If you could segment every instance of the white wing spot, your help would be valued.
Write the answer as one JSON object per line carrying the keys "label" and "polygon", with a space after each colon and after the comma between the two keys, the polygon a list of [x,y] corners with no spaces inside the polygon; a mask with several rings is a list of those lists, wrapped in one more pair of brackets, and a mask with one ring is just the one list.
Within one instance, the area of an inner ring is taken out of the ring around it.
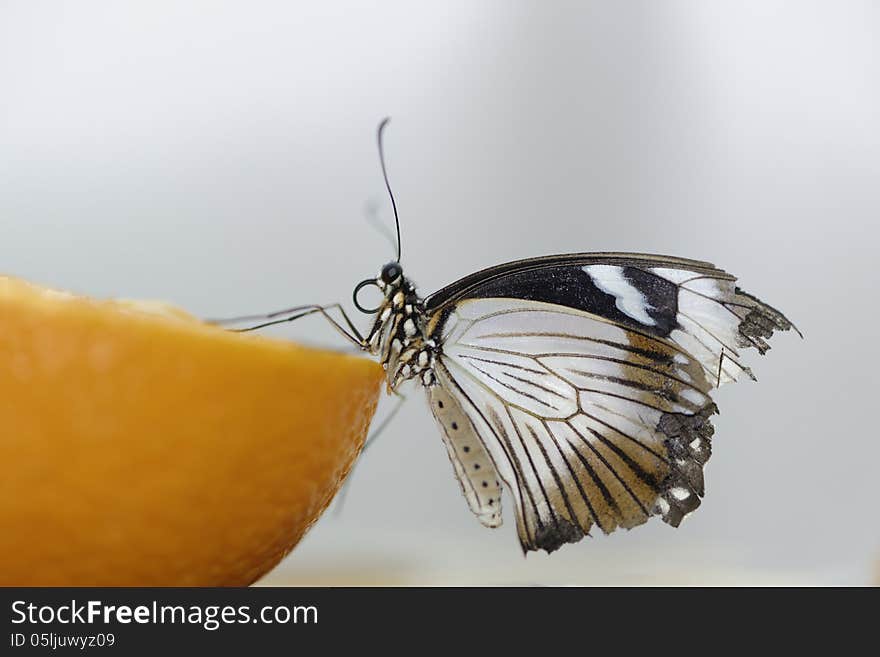
{"label": "white wing spot", "polygon": [[686,269],[678,269],[658,267],[651,268],[651,273],[655,274],[673,283],[680,284],[685,282],[690,279],[694,278],[695,275],[693,271]]}
{"label": "white wing spot", "polygon": [[643,324],[651,326],[657,325],[655,320],[648,315],[647,310],[653,308],[648,304],[644,295],[623,276],[623,268],[619,266],[607,265],[587,265],[582,268],[591,278],[599,289],[615,297],[615,304],[617,308],[630,317]]}
{"label": "white wing spot", "polygon": [[696,405],[702,405],[705,401],[705,397],[700,391],[690,388],[684,388],[679,394],[683,399]]}
{"label": "white wing spot", "polygon": [[679,501],[687,499],[690,495],[690,492],[686,488],[680,487],[672,488],[669,492]]}

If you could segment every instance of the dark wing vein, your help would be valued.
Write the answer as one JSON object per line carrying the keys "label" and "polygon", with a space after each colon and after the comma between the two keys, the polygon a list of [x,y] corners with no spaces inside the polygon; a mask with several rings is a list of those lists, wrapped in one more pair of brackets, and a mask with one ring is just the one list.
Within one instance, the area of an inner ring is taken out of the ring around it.
{"label": "dark wing vein", "polygon": [[[549,510],[552,520],[558,529],[559,525],[555,510],[544,486],[542,478],[536,467],[533,459],[514,418],[509,407],[505,405],[506,410],[512,426],[518,438],[524,452]],[[540,514],[536,506],[535,509],[536,515],[539,525],[543,525]]]}
{"label": "dark wing vein", "polygon": [[[739,353],[735,348],[728,345],[722,340],[712,331],[707,328],[701,323],[692,317],[679,310],[679,314],[695,324],[723,347],[729,351],[735,356],[739,357]],[[707,348],[710,348],[701,341],[701,344],[704,344]]]}
{"label": "dark wing vein", "polygon": [[[565,438],[571,447],[572,451],[581,463],[601,493],[608,507],[615,510],[617,516],[624,517],[623,513],[614,497],[607,488],[604,482],[595,471],[589,461],[569,439]],[[597,523],[605,533],[610,533],[611,529],[603,527],[597,516]],[[580,435],[575,429],[576,435]]]}
{"label": "dark wing vein", "polygon": [[664,409],[657,407],[645,401],[636,399],[607,391],[605,391],[589,388],[582,388],[581,391],[593,394],[607,396],[617,398],[631,403],[638,404],[662,413],[666,412]]}
{"label": "dark wing vein", "polygon": [[[539,337],[570,339],[596,343],[629,352],[660,362],[669,362],[669,358],[666,354],[610,340],[557,332],[499,332],[477,336],[477,339],[494,338]],[[654,337],[627,327],[625,331],[639,336],[644,339],[661,345],[665,348],[678,352],[690,358],[690,354],[678,345],[672,342],[661,342]],[[485,347],[470,343],[461,343],[472,348],[481,349]]]}
{"label": "dark wing vein", "polygon": [[[482,358],[468,354],[463,354],[462,358],[475,361],[484,362],[490,364],[500,365],[505,367],[509,367],[527,372],[538,374],[545,374],[547,373],[546,369],[536,370],[524,367],[515,363],[513,363]],[[512,355],[515,355],[515,352],[508,352]],[[482,346],[477,348],[482,350]]]}
{"label": "dark wing vein", "polygon": [[[703,391],[692,383],[680,378],[669,372],[651,367],[650,365],[597,354],[592,354],[573,352],[546,352],[531,354],[504,349],[482,346],[472,348],[490,352],[530,358],[540,363],[540,359],[553,357],[598,360],[643,370],[669,379],[694,390],[702,393]],[[572,385],[564,376],[556,374]],[[520,368],[526,371],[537,372],[526,368]],[[622,351],[626,346],[619,343]],[[487,361],[496,364],[500,361]],[[462,358],[474,358],[468,355]]]}
{"label": "dark wing vein", "polygon": [[[558,440],[552,430],[551,430],[547,421],[542,419],[541,421],[549,436],[551,436],[551,441],[556,448],[578,490],[581,497],[591,517],[591,522],[598,525],[601,529],[601,524],[598,519],[598,516],[590,501],[589,496],[584,490],[579,478],[575,473],[570,464]],[[572,518],[578,518],[576,514],[572,513]]]}
{"label": "dark wing vein", "polygon": [[581,370],[577,370],[571,369],[570,371],[581,376],[598,380],[606,381],[646,392],[668,400],[674,400],[674,396],[668,391],[657,388],[649,384],[621,377],[606,374],[602,374]]}
{"label": "dark wing vein", "polygon": [[[572,426],[572,428],[575,432],[596,456],[614,476],[647,517],[650,515],[645,508],[641,501],[635,494],[630,487],[617,471],[592,444],[576,427]],[[601,439],[600,434],[592,429],[589,429],[592,434]],[[621,512],[621,519],[627,517]]]}
{"label": "dark wing vein", "polygon": [[[508,383],[501,380],[477,366],[473,365],[474,368],[488,378],[509,389],[517,393],[534,400],[558,411],[558,407],[554,406],[547,401],[543,400],[536,396],[513,386]],[[518,378],[516,377],[511,377],[512,378]]]}
{"label": "dark wing vein", "polygon": [[669,462],[666,456],[660,454],[649,447],[636,438],[631,436],[627,433],[590,413],[582,410],[581,412],[586,416],[594,421],[607,427],[618,434],[626,438],[656,458],[667,464]]}

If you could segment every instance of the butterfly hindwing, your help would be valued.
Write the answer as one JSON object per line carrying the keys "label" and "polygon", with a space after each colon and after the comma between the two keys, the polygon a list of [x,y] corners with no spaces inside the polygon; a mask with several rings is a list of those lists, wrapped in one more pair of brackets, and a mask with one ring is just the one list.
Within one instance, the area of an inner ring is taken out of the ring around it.
{"label": "butterfly hindwing", "polygon": [[[707,418],[715,409],[707,393],[711,386],[699,364],[673,343],[625,329],[583,312],[544,303],[506,299],[473,299],[460,302],[446,320],[438,382],[461,400],[461,404],[514,497],[519,537],[525,549],[551,550],[582,537],[596,524],[606,533],[620,526],[632,528],[658,513],[674,525],[698,504],[703,491],[702,461],[691,453],[696,447],[708,454],[709,431],[703,429],[698,443],[678,426],[696,418]],[[677,427],[667,435],[661,428]]]}

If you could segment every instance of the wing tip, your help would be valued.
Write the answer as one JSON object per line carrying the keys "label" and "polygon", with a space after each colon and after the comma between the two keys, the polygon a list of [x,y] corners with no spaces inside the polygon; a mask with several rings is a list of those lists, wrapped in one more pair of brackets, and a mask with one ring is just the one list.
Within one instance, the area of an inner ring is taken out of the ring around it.
{"label": "wing tip", "polygon": [[770,347],[764,340],[771,338],[774,331],[784,331],[793,330],[802,340],[804,336],[801,330],[779,310],[736,286],[735,291],[735,296],[748,302],[749,310],[742,318],[738,327],[738,331],[749,344],[754,345],[763,355]]}

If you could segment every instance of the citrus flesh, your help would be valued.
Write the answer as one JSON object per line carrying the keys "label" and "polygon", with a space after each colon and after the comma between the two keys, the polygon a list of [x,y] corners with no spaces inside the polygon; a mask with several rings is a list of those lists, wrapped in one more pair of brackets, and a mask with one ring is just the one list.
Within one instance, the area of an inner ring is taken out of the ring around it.
{"label": "citrus flesh", "polygon": [[0,279],[0,585],[236,586],[253,583],[288,553],[329,504],[360,450],[379,395],[382,371],[376,363],[356,356],[312,349],[249,333],[234,333],[199,321],[180,310],[154,302],[100,301],[56,291],[11,278]]}

